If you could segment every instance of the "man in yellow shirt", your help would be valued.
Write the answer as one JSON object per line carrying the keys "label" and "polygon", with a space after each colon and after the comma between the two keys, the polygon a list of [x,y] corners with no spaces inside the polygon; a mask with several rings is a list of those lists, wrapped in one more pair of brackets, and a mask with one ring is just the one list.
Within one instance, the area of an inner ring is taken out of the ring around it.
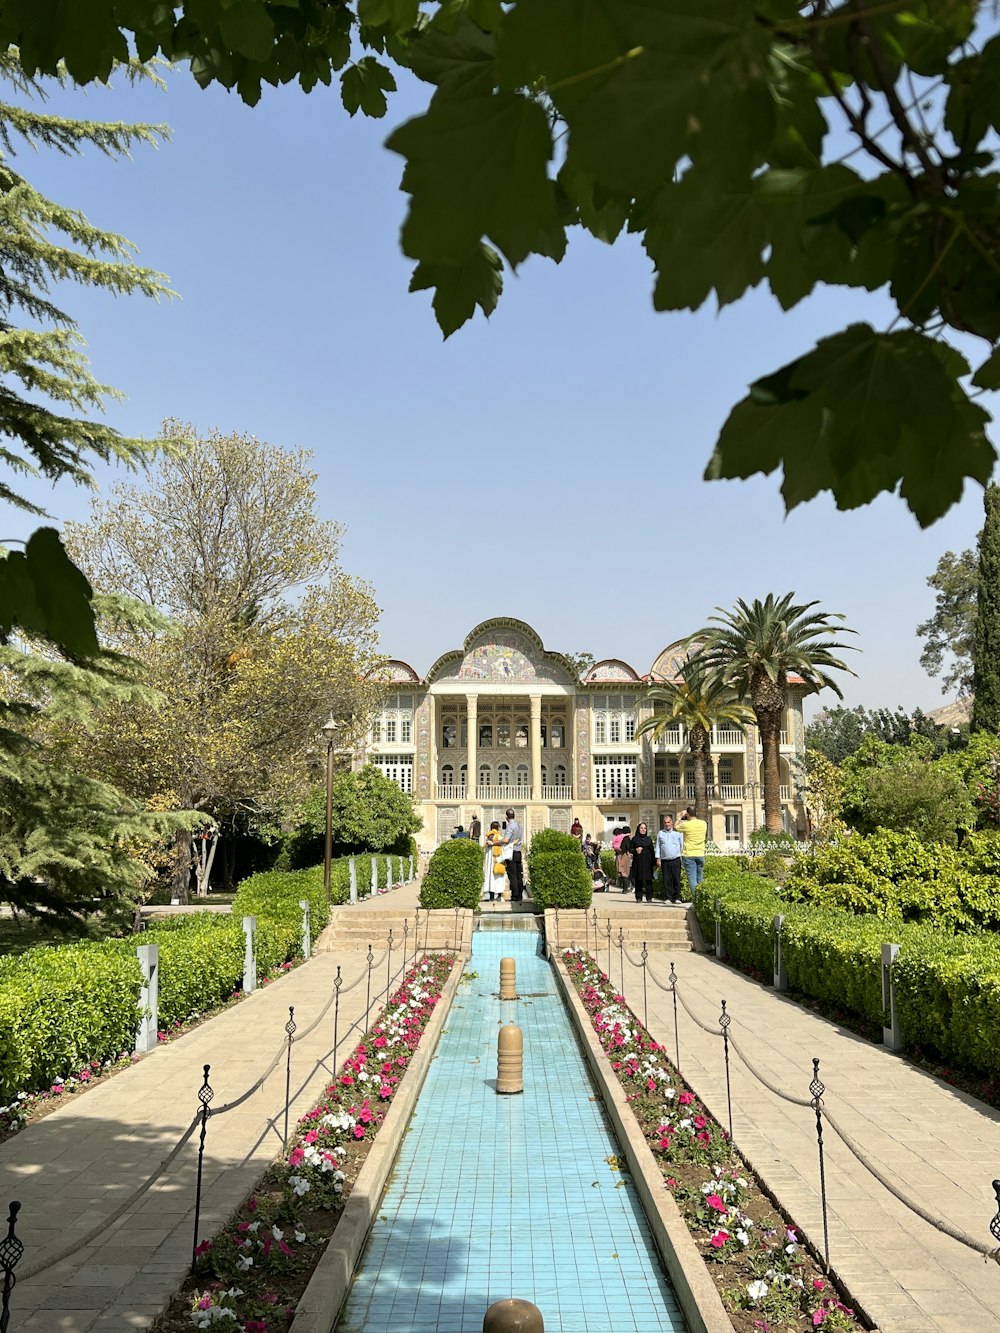
{"label": "man in yellow shirt", "polygon": [[696,806],[689,805],[677,823],[677,830],[683,835],[683,850],[681,858],[689,890],[693,896],[696,886],[702,882],[704,875],[704,863],[707,829],[706,821],[697,817]]}

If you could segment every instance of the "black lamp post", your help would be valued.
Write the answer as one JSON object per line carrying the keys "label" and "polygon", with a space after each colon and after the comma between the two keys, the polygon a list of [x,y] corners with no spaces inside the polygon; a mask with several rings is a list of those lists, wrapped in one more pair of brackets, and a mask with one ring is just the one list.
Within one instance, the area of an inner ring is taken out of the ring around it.
{"label": "black lamp post", "polygon": [[331,713],[321,730],[326,742],[326,808],[324,864],[324,889],[328,909],[331,902],[332,819],[333,775],[333,762],[334,746],[339,730],[339,725]]}

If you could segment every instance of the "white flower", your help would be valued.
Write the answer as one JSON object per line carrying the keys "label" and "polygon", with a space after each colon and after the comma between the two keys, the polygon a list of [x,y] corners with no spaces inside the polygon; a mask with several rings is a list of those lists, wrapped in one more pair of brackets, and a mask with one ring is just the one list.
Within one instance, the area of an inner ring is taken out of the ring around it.
{"label": "white flower", "polygon": [[784,1253],[790,1256],[794,1255],[798,1252],[799,1246],[794,1243],[790,1243],[784,1247]]}
{"label": "white flower", "polygon": [[769,1289],[767,1283],[761,1280],[757,1280],[748,1284],[747,1289],[748,1298],[752,1301],[757,1301],[763,1299],[768,1293]]}
{"label": "white flower", "polygon": [[294,1237],[297,1243],[304,1243],[306,1240],[306,1233],[300,1229],[297,1228],[294,1233]]}
{"label": "white flower", "polygon": [[237,1264],[239,1271],[244,1272],[248,1271],[253,1265],[253,1259],[247,1255],[240,1255],[237,1259]]}
{"label": "white flower", "polygon": [[311,1189],[310,1183],[302,1177],[295,1175],[288,1177],[288,1183],[293,1189],[296,1196],[301,1197]]}
{"label": "white flower", "polygon": [[284,1231],[275,1224],[273,1224],[271,1230],[272,1237],[276,1241],[281,1241],[284,1237]]}
{"label": "white flower", "polygon": [[746,1231],[742,1229],[736,1231],[736,1237],[744,1247],[749,1246],[749,1237]]}
{"label": "white flower", "polygon": [[255,1221],[255,1222],[248,1224],[248,1232],[256,1234],[258,1232],[260,1225],[260,1221]]}

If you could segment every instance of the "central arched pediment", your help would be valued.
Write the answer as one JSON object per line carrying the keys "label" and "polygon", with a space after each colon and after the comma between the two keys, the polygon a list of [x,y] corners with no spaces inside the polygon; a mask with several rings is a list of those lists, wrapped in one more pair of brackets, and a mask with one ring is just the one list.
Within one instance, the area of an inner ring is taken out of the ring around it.
{"label": "central arched pediment", "polygon": [[477,625],[466,638],[462,649],[445,654],[434,663],[427,675],[428,683],[455,681],[471,683],[546,683],[568,686],[575,685],[577,678],[570,662],[560,654],[548,652],[534,630],[524,622],[509,618],[496,618]]}

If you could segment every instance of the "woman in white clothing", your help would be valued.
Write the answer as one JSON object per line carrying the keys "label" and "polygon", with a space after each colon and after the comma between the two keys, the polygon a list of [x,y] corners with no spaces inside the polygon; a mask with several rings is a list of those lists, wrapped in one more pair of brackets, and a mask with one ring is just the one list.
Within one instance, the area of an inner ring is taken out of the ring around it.
{"label": "woman in white clothing", "polygon": [[502,899],[505,882],[505,865],[503,859],[503,846],[501,842],[500,824],[493,820],[485,839],[486,843],[483,866],[483,887],[481,896],[483,900],[493,901]]}

